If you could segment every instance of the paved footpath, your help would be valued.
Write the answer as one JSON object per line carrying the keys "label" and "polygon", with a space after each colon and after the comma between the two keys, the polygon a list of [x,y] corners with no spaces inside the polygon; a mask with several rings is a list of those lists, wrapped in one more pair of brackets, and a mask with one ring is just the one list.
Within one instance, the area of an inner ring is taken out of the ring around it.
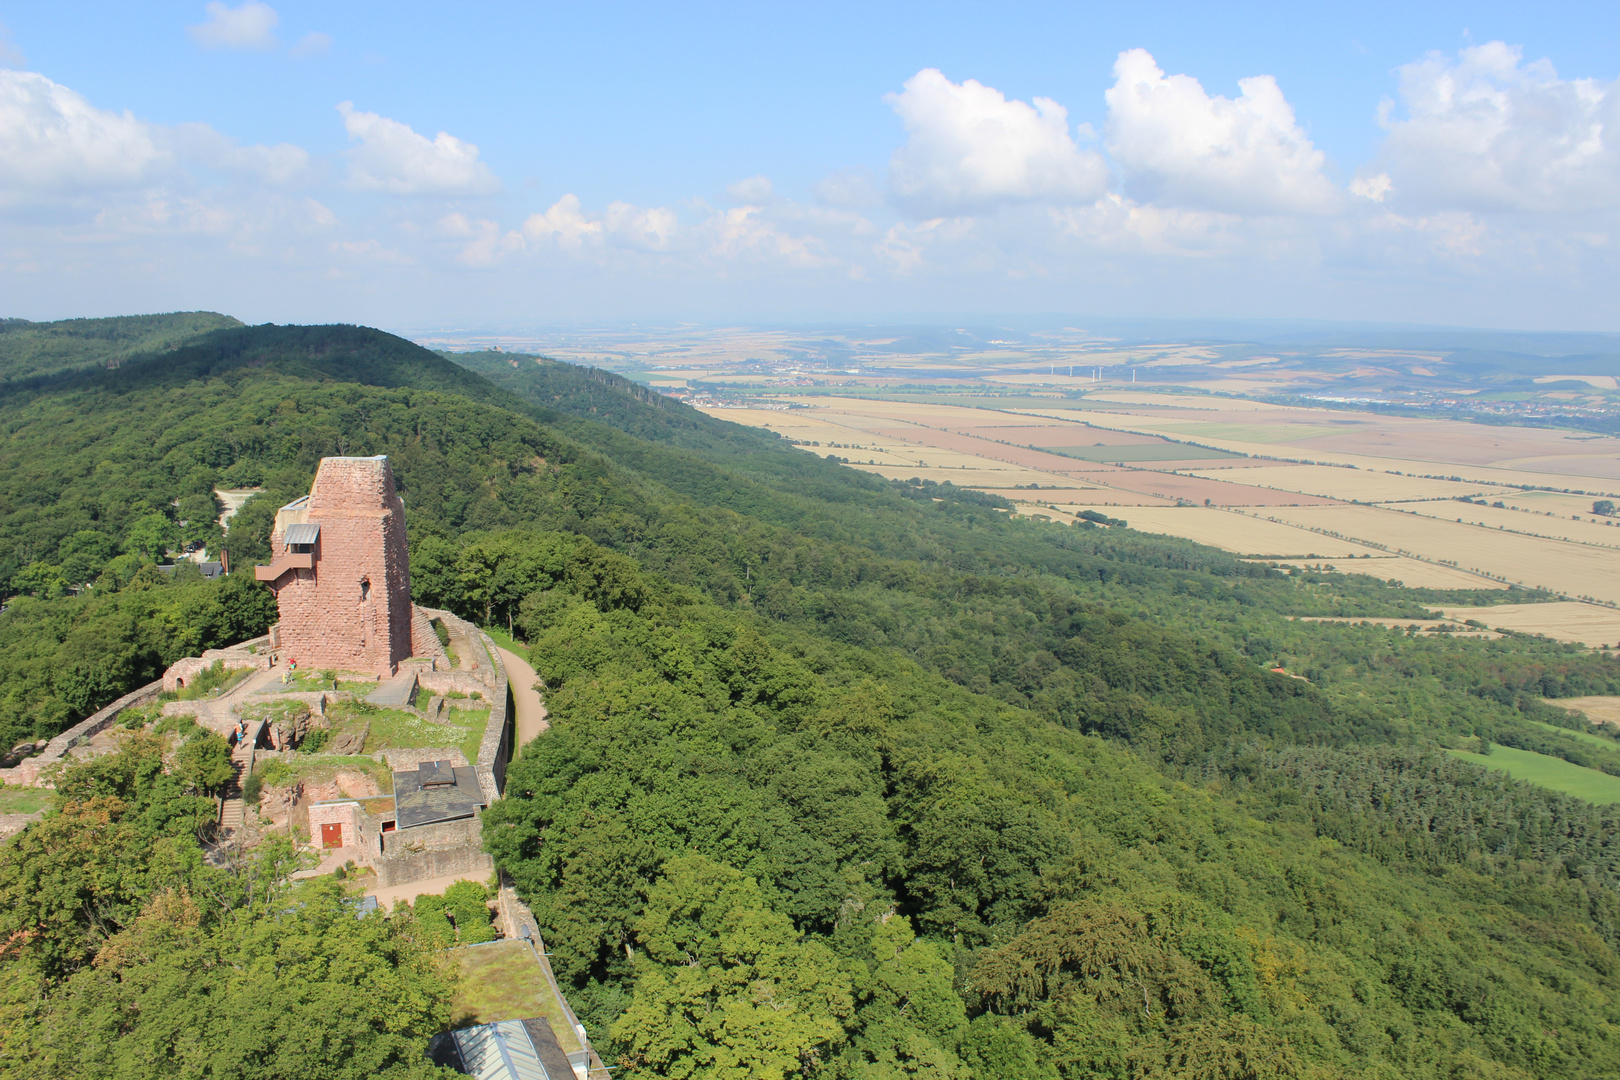
{"label": "paved footpath", "polygon": [[413,903],[419,895],[441,895],[455,882],[463,880],[475,881],[481,885],[486,884],[492,875],[490,870],[482,870],[425,879],[394,886],[369,890],[365,895],[375,896],[381,909],[385,911],[391,911],[396,900],[402,899]]}
{"label": "paved footpath", "polygon": [[514,751],[514,758],[521,753],[521,748],[538,735],[548,729],[547,711],[537,690],[538,676],[528,662],[506,648],[496,647],[506,668],[516,710],[517,746]]}

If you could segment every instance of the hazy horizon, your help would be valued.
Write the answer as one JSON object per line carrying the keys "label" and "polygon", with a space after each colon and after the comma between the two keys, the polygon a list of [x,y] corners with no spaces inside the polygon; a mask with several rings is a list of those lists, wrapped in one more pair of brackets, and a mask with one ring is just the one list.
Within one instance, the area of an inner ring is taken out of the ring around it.
{"label": "hazy horizon", "polygon": [[1350,13],[1272,4],[1120,11],[1061,6],[827,5],[759,14],[756,8],[471,4],[450,13],[425,5],[185,2],[132,6],[98,2],[42,7],[0,2],[0,307],[26,319],[210,307],[255,322],[352,321],[388,327],[603,321],[766,325],[864,322],[946,324],[1077,310],[1112,320],[1290,320],[1620,332],[1616,250],[1620,232],[1619,11],[1597,4],[1531,12],[1509,4],[1364,5]]}

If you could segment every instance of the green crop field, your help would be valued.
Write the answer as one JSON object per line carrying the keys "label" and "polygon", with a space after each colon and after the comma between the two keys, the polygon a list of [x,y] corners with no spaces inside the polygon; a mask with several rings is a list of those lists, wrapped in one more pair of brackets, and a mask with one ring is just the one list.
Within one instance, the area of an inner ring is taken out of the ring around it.
{"label": "green crop field", "polygon": [[1553,733],[1569,736],[1594,747],[1612,752],[1620,752],[1620,739],[1610,738],[1591,732],[1578,731],[1536,721],[1530,721],[1537,727]]}
{"label": "green crop field", "polygon": [[1154,443],[1051,447],[1042,447],[1046,452],[1093,462],[1143,462],[1237,458],[1242,455],[1197,446],[1175,443]]}
{"label": "green crop field", "polygon": [[1489,756],[1454,750],[1447,751],[1457,757],[1488,768],[1505,772],[1515,778],[1568,794],[1598,805],[1620,804],[1620,778],[1569,763],[1554,757],[1497,745]]}

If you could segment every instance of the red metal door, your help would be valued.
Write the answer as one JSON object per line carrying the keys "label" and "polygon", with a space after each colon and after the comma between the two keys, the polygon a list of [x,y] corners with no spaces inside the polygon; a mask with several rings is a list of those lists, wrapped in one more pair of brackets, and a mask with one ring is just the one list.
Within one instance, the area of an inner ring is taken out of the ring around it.
{"label": "red metal door", "polygon": [[340,823],[332,823],[321,825],[321,839],[323,848],[342,847],[342,827]]}

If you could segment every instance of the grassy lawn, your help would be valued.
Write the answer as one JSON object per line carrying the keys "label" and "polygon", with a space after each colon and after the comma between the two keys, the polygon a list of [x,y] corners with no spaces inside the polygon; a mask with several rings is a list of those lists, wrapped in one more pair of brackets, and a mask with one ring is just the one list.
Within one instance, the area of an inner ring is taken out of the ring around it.
{"label": "grassy lawn", "polygon": [[497,628],[481,628],[498,646],[524,657],[527,657],[527,646],[519,642],[504,630]]}
{"label": "grassy lawn", "polygon": [[255,668],[242,668],[225,671],[221,662],[216,662],[215,668],[219,670],[208,669],[193,677],[190,684],[179,689],[175,696],[176,700],[186,701],[216,698],[222,696],[257,672]]}
{"label": "grassy lawn", "polygon": [[51,789],[16,786],[0,786],[0,814],[30,814],[48,807],[55,792]]}
{"label": "grassy lawn", "polygon": [[368,713],[336,706],[328,711],[334,725],[332,739],[370,725],[363,753],[372,754],[385,749],[427,747],[458,747],[466,754],[469,764],[476,762],[479,747],[490,710],[456,710],[452,713],[457,724],[434,723],[402,710],[380,710]]}
{"label": "grassy lawn", "polygon": [[452,1003],[452,1027],[458,1028],[477,1023],[544,1017],[548,1020],[565,1054],[581,1050],[578,1039],[530,947],[522,941],[501,941],[493,943],[457,949],[450,952],[463,976]]}
{"label": "grassy lawn", "polygon": [[330,782],[340,772],[368,774],[375,780],[380,791],[390,795],[393,790],[392,772],[387,765],[362,755],[335,755],[295,752],[289,756],[266,760],[254,770],[263,774],[265,784],[280,787],[287,786],[295,781],[318,782]]}
{"label": "grassy lawn", "polygon": [[1620,739],[1609,738],[1590,732],[1577,731],[1539,722],[1531,721],[1538,727],[1550,732],[1572,737],[1591,746],[1612,752],[1620,753]]}
{"label": "grassy lawn", "polygon": [[1455,750],[1446,751],[1457,757],[1488,768],[1505,772],[1515,778],[1568,794],[1598,805],[1620,804],[1620,778],[1569,763],[1557,758],[1503,746],[1495,746],[1489,756]]}
{"label": "grassy lawn", "polygon": [[377,689],[379,683],[375,677],[353,672],[336,672],[336,686],[333,679],[324,677],[322,672],[300,668],[295,672],[286,673],[291,675],[285,683],[273,682],[258,693],[268,694],[292,692],[347,691],[363,696]]}

